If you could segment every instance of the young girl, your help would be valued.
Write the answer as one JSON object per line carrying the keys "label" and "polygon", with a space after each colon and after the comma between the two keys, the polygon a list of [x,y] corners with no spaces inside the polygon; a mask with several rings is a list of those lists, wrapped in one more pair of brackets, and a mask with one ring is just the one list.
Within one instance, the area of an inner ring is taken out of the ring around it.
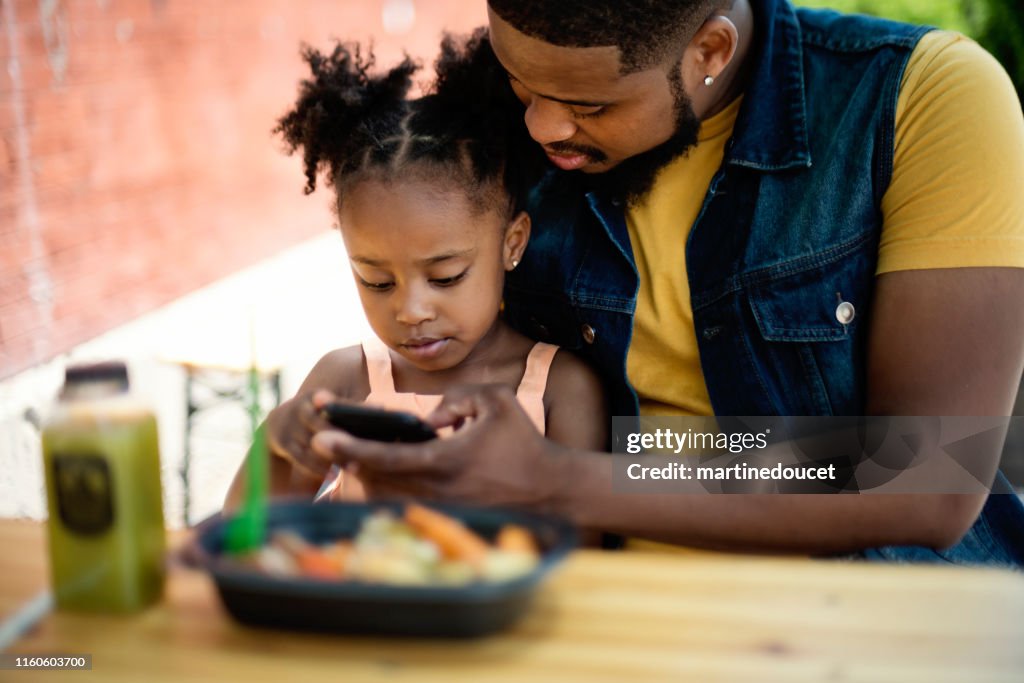
{"label": "young girl", "polygon": [[[318,171],[323,171],[336,196],[337,219],[366,316],[377,337],[358,346],[331,351],[316,364],[294,398],[270,412],[266,428],[271,460],[271,492],[313,496],[323,485],[329,464],[309,449],[315,432],[329,428],[318,409],[332,398],[427,415],[437,405],[446,388],[465,383],[501,383],[517,389],[518,401],[542,434],[567,445],[594,450],[605,448],[607,419],[601,385],[590,369],[571,354],[521,336],[500,319],[504,273],[517,267],[528,242],[531,221],[523,209],[525,194],[541,160],[525,158],[539,149],[528,138],[520,109],[482,30],[460,48],[451,37],[444,40],[433,90],[414,101],[406,98],[416,67],[408,58],[384,75],[368,76],[374,57],[363,60],[358,49],[339,45],[329,57],[308,48],[304,54],[314,77],[301,84],[299,99],[277,126],[293,152],[302,147],[308,195],[315,188]],[[351,476],[341,475],[328,483],[330,498],[359,496]],[[241,471],[229,495],[229,504],[241,498]]]}

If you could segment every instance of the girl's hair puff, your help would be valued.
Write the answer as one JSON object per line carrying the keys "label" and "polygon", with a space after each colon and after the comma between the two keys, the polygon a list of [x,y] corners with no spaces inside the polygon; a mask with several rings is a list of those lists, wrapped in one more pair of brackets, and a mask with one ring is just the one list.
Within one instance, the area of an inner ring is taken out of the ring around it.
{"label": "girl's hair puff", "polygon": [[329,57],[307,46],[302,53],[312,72],[312,79],[302,80],[296,105],[279,120],[274,132],[282,134],[292,153],[302,147],[307,194],[315,190],[317,174],[323,171],[337,192],[339,205],[352,182],[371,175],[389,180],[399,173],[422,174],[433,181],[454,182],[465,188],[480,210],[506,199],[509,216],[522,209],[528,189],[538,179],[544,167],[540,147],[530,139],[523,120],[523,105],[516,99],[503,69],[492,52],[485,28],[476,30],[467,40],[445,35],[435,67],[436,79],[423,98],[409,100],[408,94],[417,65],[408,57],[384,74],[369,75],[375,61],[371,52],[365,59],[358,45],[338,43]]}

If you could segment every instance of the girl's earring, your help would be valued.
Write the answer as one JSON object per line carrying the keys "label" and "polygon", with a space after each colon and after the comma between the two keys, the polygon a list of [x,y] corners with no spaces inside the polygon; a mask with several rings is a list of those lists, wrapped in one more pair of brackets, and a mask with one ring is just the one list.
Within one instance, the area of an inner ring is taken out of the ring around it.
{"label": "girl's earring", "polygon": [[514,259],[512,262],[512,268],[510,269],[514,270],[519,264],[519,260]]}
{"label": "girl's earring", "polygon": [[706,75],[703,81],[705,85],[706,86],[710,87],[714,82],[714,77],[710,75]]}

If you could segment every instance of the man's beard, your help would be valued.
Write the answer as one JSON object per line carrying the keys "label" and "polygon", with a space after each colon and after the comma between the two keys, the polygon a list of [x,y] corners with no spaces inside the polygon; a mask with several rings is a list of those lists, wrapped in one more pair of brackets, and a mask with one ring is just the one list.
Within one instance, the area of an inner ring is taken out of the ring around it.
{"label": "man's beard", "polygon": [[[621,200],[628,206],[635,206],[652,188],[660,171],[670,163],[686,153],[697,144],[701,123],[695,114],[689,99],[680,88],[676,93],[676,117],[675,130],[670,138],[647,151],[631,156],[605,172],[588,174],[577,171],[563,171],[575,175],[584,188],[610,200]],[[585,153],[594,161],[602,161],[607,157],[595,148],[570,146],[563,151],[573,151]],[[559,151],[559,144],[548,145],[552,150]]]}

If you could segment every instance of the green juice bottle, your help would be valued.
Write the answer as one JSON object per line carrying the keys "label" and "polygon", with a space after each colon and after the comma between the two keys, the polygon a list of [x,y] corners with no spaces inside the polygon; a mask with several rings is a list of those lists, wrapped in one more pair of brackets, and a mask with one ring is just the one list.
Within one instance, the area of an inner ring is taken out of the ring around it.
{"label": "green juice bottle", "polygon": [[157,427],[154,415],[129,395],[128,373],[123,363],[112,362],[68,367],[59,401],[43,429],[42,442],[49,513],[48,528],[52,583],[58,609],[104,612],[132,612],[158,601],[163,593],[165,538]]}

